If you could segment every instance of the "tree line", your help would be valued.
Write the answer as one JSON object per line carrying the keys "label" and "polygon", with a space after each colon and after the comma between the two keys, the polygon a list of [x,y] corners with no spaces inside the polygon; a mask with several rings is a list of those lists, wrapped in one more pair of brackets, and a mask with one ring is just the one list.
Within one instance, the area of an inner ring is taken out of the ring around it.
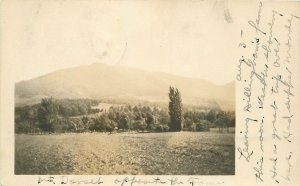
{"label": "tree line", "polygon": [[155,106],[143,105],[132,105],[128,104],[120,106],[112,106],[106,110],[95,109],[94,106],[98,105],[101,101],[86,99],[67,99],[59,100],[52,98],[43,98],[40,103],[35,105],[22,107],[16,107],[15,112],[15,133],[27,133],[80,132],[95,132],[131,131],[148,132],[161,132],[185,130],[186,131],[206,131],[213,127],[218,127],[221,132],[223,129],[235,126],[235,113],[212,109],[208,111],[201,111],[194,108],[183,108],[182,105],[179,91],[172,87],[172,91],[170,90],[170,97],[169,108],[163,108]]}
{"label": "tree line", "polygon": [[[91,108],[99,104],[99,100],[85,99],[61,99],[47,98],[43,98],[39,104],[29,105],[31,106],[17,107],[15,109],[15,131],[18,133],[31,133],[40,132],[44,131],[51,132],[57,131],[57,124],[61,118],[68,118],[76,116],[84,115],[88,115],[92,114],[99,113],[100,110],[96,108],[97,109]],[[68,130],[64,128],[64,130]]]}

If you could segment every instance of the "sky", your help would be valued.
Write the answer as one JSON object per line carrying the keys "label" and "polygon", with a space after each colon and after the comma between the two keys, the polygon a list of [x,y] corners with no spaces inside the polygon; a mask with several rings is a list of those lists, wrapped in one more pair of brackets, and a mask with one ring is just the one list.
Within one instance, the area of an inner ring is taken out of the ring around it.
{"label": "sky", "polygon": [[131,0],[119,1],[17,1],[7,4],[7,10],[4,15],[8,21],[4,23],[4,37],[7,41],[8,55],[14,61],[13,71],[16,82],[33,78],[61,69],[96,63],[101,63],[139,68],[144,70],[165,72],[182,76],[205,79],[217,84],[225,84],[234,80],[236,60],[233,54],[237,47],[237,43],[232,41],[238,37],[240,31],[236,25],[234,13],[236,8],[226,1],[135,1]]}

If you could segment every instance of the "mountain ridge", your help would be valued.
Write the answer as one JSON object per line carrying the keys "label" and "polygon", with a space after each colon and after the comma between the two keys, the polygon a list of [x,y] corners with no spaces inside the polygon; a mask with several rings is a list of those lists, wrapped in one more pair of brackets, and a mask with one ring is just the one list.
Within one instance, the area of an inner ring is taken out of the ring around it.
{"label": "mountain ridge", "polygon": [[217,85],[204,79],[196,79],[174,75],[163,72],[154,72],[121,66],[112,66],[100,63],[94,63],[94,64],[63,69],[52,72],[29,80],[17,82],[15,85],[15,91],[16,105],[22,105],[39,100],[43,97],[47,97],[51,96],[57,98],[90,98],[97,99],[110,97],[113,98],[120,98],[144,99],[149,101],[150,96],[153,102],[154,99],[167,101],[168,91],[169,86],[174,86],[179,89],[182,95],[183,99],[190,100],[191,103],[196,102],[194,100],[212,100],[231,105],[231,110],[234,109],[235,97],[234,82],[230,82],[224,85]]}

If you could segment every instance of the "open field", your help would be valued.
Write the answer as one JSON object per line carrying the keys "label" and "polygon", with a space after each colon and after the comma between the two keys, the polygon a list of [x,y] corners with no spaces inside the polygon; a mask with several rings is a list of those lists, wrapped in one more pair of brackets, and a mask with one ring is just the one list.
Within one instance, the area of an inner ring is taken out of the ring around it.
{"label": "open field", "polygon": [[170,132],[166,133],[122,133],[114,134],[100,133],[62,134],[38,135],[16,134],[15,143],[15,174],[80,174],[93,175],[130,174],[151,175],[155,174],[162,175],[231,175],[235,173],[235,148],[234,133],[194,132]]}

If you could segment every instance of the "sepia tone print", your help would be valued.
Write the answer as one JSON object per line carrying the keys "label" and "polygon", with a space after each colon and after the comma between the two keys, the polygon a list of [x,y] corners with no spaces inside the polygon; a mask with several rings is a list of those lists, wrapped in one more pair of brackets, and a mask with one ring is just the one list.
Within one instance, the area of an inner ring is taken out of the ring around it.
{"label": "sepia tone print", "polygon": [[16,83],[15,131],[16,133],[15,174],[160,174],[219,175],[234,174],[234,135],[235,131],[234,92],[234,83],[218,86],[208,81],[181,77],[164,73],[150,72],[98,63],[90,65],[57,71],[31,80]]}
{"label": "sepia tone print", "polygon": [[109,0],[96,1],[76,0],[29,0],[1,0],[0,6],[0,186],[29,185],[111,185],[119,186],[164,185],[222,186],[285,185],[299,186],[300,181],[299,151],[300,113],[299,54],[300,2],[294,1],[166,0],[123,1]]}
{"label": "sepia tone print", "polygon": [[[26,63],[16,67],[15,102],[15,155],[14,174],[19,175],[235,175],[235,87],[233,69],[227,53],[221,51],[226,49],[230,39],[223,36],[224,32],[230,31],[233,19],[225,2],[201,2],[193,4],[183,3],[178,7],[170,2],[160,2],[161,7],[156,7],[154,2],[127,2],[124,10],[121,2],[103,2],[93,7],[92,2],[86,7],[74,4],[78,11],[68,8],[67,4],[49,3],[25,5],[19,15],[26,14],[30,21],[17,26],[25,33],[17,36],[24,49],[20,55]],[[219,45],[212,44],[219,38]],[[213,21],[213,24],[207,24],[207,20]],[[143,18],[136,20],[141,14]]]}

